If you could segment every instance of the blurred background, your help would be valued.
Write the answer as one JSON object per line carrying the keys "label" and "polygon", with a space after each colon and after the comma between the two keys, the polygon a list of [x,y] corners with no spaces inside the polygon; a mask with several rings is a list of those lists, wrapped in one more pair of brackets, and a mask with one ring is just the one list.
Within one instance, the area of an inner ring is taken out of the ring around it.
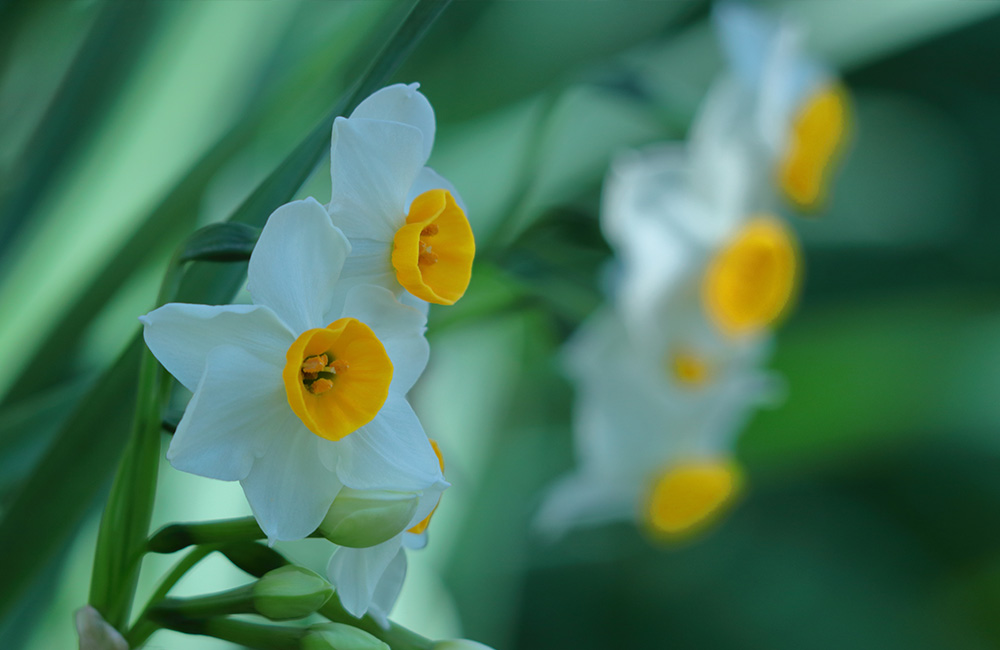
{"label": "blurred background", "polygon": [[[749,493],[727,518],[703,536],[672,547],[653,546],[631,526],[598,527],[548,545],[530,531],[543,486],[573,465],[569,417],[573,390],[560,373],[557,355],[568,334],[602,301],[602,269],[610,254],[597,225],[601,180],[614,153],[647,143],[681,138],[723,59],[704,2],[457,2],[450,6],[395,79],[419,83],[438,113],[438,141],[430,164],[454,183],[467,203],[479,250],[471,290],[456,307],[431,309],[432,363],[412,398],[429,434],[441,443],[452,485],[434,519],[428,550],[410,554],[410,574],[393,618],[430,638],[465,636],[501,649],[606,648],[991,648],[1000,646],[1000,259],[1000,2],[909,1],[843,2],[760,2],[761,11],[790,15],[809,30],[808,49],[842,73],[855,105],[855,137],[825,214],[793,223],[803,241],[806,275],[800,304],[778,333],[773,367],[789,385],[785,404],[757,415],[739,443],[738,457],[748,466]],[[71,613],[86,601],[99,514],[127,432],[134,399],[134,374],[107,381],[106,368],[127,363],[137,316],[151,309],[167,257],[193,228],[229,217],[331,108],[405,13],[397,2],[2,2],[0,18],[0,648],[40,650],[76,647]],[[182,474],[163,463],[154,525],[248,513],[240,487]],[[181,582],[177,594],[205,593],[246,581],[238,571],[212,558]],[[224,649],[230,643],[163,632],[151,639],[150,648]],[[312,539],[281,548],[302,563],[322,569],[330,547]],[[320,160],[297,196],[329,197],[328,160]],[[151,556],[143,572],[140,603],[173,559]]]}

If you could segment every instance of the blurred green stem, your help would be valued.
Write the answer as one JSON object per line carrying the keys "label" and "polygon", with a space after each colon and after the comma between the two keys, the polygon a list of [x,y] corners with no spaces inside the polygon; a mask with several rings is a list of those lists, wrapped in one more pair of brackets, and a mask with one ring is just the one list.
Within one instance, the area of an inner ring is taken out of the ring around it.
{"label": "blurred green stem", "polygon": [[192,545],[258,540],[266,537],[254,517],[239,518],[206,522],[173,524],[164,527],[151,536],[146,547],[148,552],[159,553],[172,553]]}
{"label": "blurred green stem", "polygon": [[164,578],[155,592],[150,598],[146,607],[133,626],[125,636],[129,647],[134,650],[140,647],[160,626],[149,617],[149,613],[153,605],[162,601],[173,587],[186,573],[203,559],[217,549],[217,547],[209,545],[195,547],[177,563],[168,575]]}
{"label": "blurred green stem", "polygon": [[232,642],[250,648],[262,650],[299,650],[302,637],[307,633],[308,629],[304,627],[298,627],[258,624],[230,618],[213,618],[205,620],[195,620],[178,617],[168,617],[161,621],[163,627],[185,633],[205,635]]}
{"label": "blurred green stem", "polygon": [[[89,601],[110,625],[121,631],[126,629],[137,582],[142,553],[150,523],[155,495],[160,453],[162,411],[169,393],[169,376],[149,351],[144,349],[139,376],[137,402],[132,435],[121,459],[101,521],[95,554]],[[157,306],[165,304],[176,294],[181,278],[180,252],[170,261],[157,300]]]}

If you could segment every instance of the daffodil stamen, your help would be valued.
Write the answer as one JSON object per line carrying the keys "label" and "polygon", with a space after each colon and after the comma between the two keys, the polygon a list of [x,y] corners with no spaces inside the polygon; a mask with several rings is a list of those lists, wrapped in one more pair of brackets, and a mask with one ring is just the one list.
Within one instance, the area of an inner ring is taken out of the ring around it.
{"label": "daffodil stamen", "polygon": [[695,388],[702,386],[710,379],[710,370],[706,361],[696,353],[682,349],[673,353],[668,360],[668,368],[673,377],[681,384],[688,387]]}
{"label": "daffodil stamen", "polygon": [[673,537],[695,532],[713,519],[722,511],[731,504],[742,488],[742,474],[737,465],[727,460],[718,459],[686,462],[677,465],[662,473],[654,482],[646,504],[646,520],[653,533],[659,536]]}
{"label": "daffodil stamen", "polygon": [[813,209],[822,202],[828,182],[829,170],[843,144],[848,128],[849,115],[846,93],[839,85],[827,85],[811,95],[794,119],[785,155],[779,164],[778,172],[780,185],[790,200],[803,209]]}
{"label": "daffodil stamen", "polygon": [[338,441],[372,420],[385,403],[394,370],[383,345],[368,326],[354,318],[343,318],[326,327],[308,330],[300,335],[287,351],[283,378],[290,407],[308,429],[322,438]]}
{"label": "daffodil stamen", "polygon": [[413,295],[428,302],[451,305],[463,295],[469,283],[475,247],[472,231],[464,212],[448,190],[436,189],[419,194],[412,202],[404,225],[395,233],[391,258],[398,282]]}
{"label": "daffodil stamen", "polygon": [[732,335],[753,333],[773,323],[784,311],[791,299],[796,285],[798,265],[796,248],[792,236],[778,219],[759,215],[749,220],[728,245],[718,252],[711,262],[704,278],[702,292],[706,308],[713,321],[725,332]]}
{"label": "daffodil stamen", "polygon": [[[438,506],[436,504],[431,512],[420,522],[409,529],[408,532],[416,534],[421,534],[426,530]],[[438,445],[434,439],[428,439],[438,460],[442,472],[444,472],[444,463],[442,454]]]}

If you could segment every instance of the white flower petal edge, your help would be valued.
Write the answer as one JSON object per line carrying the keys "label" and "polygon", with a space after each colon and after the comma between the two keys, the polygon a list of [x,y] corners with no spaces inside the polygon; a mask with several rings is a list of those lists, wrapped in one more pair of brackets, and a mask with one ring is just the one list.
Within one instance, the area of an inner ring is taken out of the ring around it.
{"label": "white flower petal edge", "polygon": [[320,447],[320,457],[330,470],[335,470],[344,485],[358,490],[375,489],[404,491],[421,491],[435,485],[448,485],[441,472],[438,460],[417,417],[404,397],[390,392],[383,408],[371,422],[332,446]]}
{"label": "white flower petal edge", "polygon": [[424,163],[429,158],[434,143],[436,126],[433,109],[424,95],[418,91],[419,83],[395,84],[375,92],[359,104],[349,117],[354,118],[399,122],[415,127],[421,132],[423,139],[423,155]]}
{"label": "white flower petal edge", "polygon": [[638,487],[630,483],[611,480],[578,472],[561,479],[551,487],[534,520],[535,529],[550,541],[555,541],[573,528],[593,526],[614,521],[635,519],[636,513]]}
{"label": "white flower petal edge", "polygon": [[263,359],[282,359],[295,335],[269,308],[255,305],[236,305],[216,306],[176,303],[169,303],[139,318],[144,327],[144,339],[150,350],[163,366],[189,390],[195,391],[204,373],[209,352],[218,345],[235,345]]}
{"label": "white flower petal edge", "polygon": [[344,262],[351,249],[346,237],[338,229],[330,227],[326,211],[315,199],[310,198],[280,206],[269,218],[251,257],[248,270],[248,289],[255,304],[270,307],[297,335],[308,329],[328,325],[322,321],[336,294],[337,282]]}
{"label": "white flower petal edge", "polygon": [[270,360],[263,360],[241,348],[230,345],[222,345],[212,349],[207,358],[205,371],[170,443],[167,458],[177,469],[206,477],[230,481],[243,479],[250,473],[255,461],[267,451],[274,436],[285,434],[302,425],[288,408],[280,375],[281,369]]}
{"label": "white flower petal edge", "polygon": [[370,239],[391,243],[396,232],[405,222],[408,207],[406,199],[411,188],[426,160],[423,154],[423,136],[418,128],[398,122],[351,118],[337,118],[334,123],[331,156],[332,193],[329,208],[331,220],[351,239]]}
{"label": "white flower petal edge", "polygon": [[394,372],[390,390],[404,396],[424,371],[430,355],[429,345],[424,335],[426,327],[426,315],[417,309],[403,304],[386,288],[362,285],[353,288],[348,292],[342,312],[368,324],[382,343],[394,365]]}
{"label": "white flower petal edge", "polygon": [[355,548],[339,547],[334,551],[327,568],[328,577],[335,586],[342,605],[348,612],[357,617],[363,616],[368,610],[380,580],[392,561],[401,551],[403,533],[380,544],[366,548]]}
{"label": "white flower petal edge", "polygon": [[[404,549],[400,549],[387,566],[377,584],[368,609],[368,614],[373,618],[384,628],[390,627],[388,617],[401,591],[407,570],[407,557]],[[404,536],[404,546],[405,541],[408,536]]]}
{"label": "white flower petal edge", "polygon": [[241,483],[254,514],[269,540],[295,540],[308,536],[319,526],[342,485],[335,474],[329,471],[319,458],[318,447],[332,446],[337,443],[320,439],[299,423],[286,429],[275,433],[267,452],[256,460],[250,472]]}

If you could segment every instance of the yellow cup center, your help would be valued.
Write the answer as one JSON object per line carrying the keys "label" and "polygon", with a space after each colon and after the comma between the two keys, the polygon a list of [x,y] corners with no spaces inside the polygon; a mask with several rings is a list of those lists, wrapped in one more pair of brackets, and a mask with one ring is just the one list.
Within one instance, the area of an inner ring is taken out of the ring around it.
{"label": "yellow cup center", "polygon": [[308,330],[300,335],[288,350],[282,375],[289,406],[310,431],[325,439],[339,440],[371,421],[384,405],[393,373],[393,366],[381,342],[367,325],[353,318],[341,318],[327,327]]}
{"label": "yellow cup center", "polygon": [[779,183],[790,200],[803,209],[813,209],[822,202],[827,184],[828,172],[845,138],[849,118],[846,94],[840,86],[830,85],[813,94],[798,113],[792,125],[788,146],[778,168]]}
{"label": "yellow cup center", "polygon": [[[436,504],[430,513],[420,522],[409,529],[408,532],[418,534],[423,533],[429,525],[432,517],[436,511],[439,504]],[[442,473],[444,470],[444,461],[439,447],[435,440],[429,438],[429,441],[437,457]]]}
{"label": "yellow cup center", "polygon": [[702,292],[706,308],[713,321],[725,332],[735,335],[756,331],[774,322],[782,313],[791,299],[796,284],[798,263],[795,244],[789,231],[776,219],[760,216],[750,220],[731,242],[720,250],[710,263],[704,278]]}
{"label": "yellow cup center", "polygon": [[668,357],[668,369],[672,377],[681,384],[688,387],[695,388],[702,386],[710,380],[710,369],[706,360],[697,354],[687,349],[682,349],[674,352]]}
{"label": "yellow cup center", "polygon": [[647,521],[653,532],[659,535],[674,536],[697,531],[700,527],[708,523],[733,501],[742,488],[742,474],[733,462],[725,460],[707,460],[680,464],[661,474],[656,480],[649,495],[646,512]]}
{"label": "yellow cup center", "polygon": [[473,234],[465,214],[448,190],[436,189],[422,193],[412,201],[405,225],[395,233],[392,260],[398,281],[413,295],[431,303],[451,305],[464,295],[470,281],[475,249]]}

